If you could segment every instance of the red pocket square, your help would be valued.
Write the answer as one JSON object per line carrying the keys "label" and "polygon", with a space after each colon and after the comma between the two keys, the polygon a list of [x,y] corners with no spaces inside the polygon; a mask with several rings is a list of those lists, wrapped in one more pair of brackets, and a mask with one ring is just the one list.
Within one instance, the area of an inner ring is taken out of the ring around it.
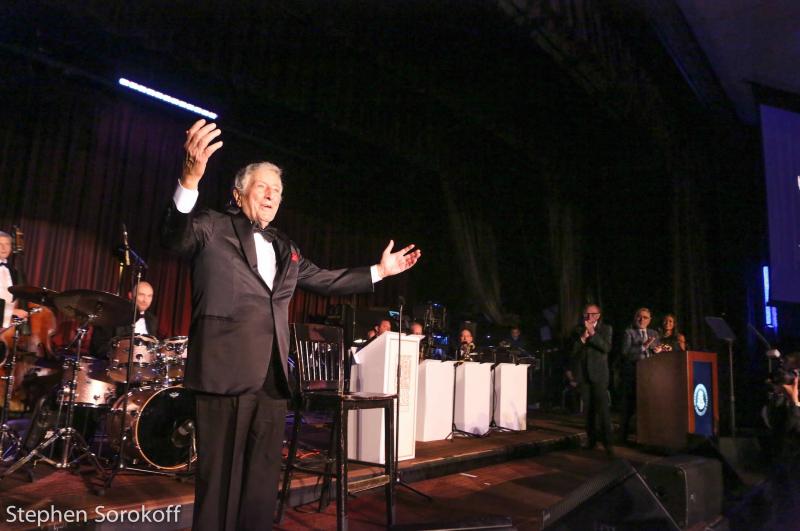
{"label": "red pocket square", "polygon": [[292,252],[291,257],[291,261],[294,262],[298,262],[300,257],[298,253]]}

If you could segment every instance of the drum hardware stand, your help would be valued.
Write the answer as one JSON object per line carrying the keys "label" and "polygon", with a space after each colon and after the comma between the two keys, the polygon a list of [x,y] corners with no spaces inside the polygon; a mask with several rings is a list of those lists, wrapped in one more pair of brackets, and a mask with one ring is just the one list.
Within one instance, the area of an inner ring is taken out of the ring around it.
{"label": "drum hardware stand", "polygon": [[[48,437],[32,450],[28,454],[6,470],[0,477],[2,479],[10,475],[33,460],[42,461],[58,469],[65,469],[77,464],[82,460],[87,459],[101,475],[105,476],[106,472],[96,456],[92,453],[82,435],[72,426],[75,406],[75,395],[77,387],[77,377],[82,341],[88,330],[88,326],[100,315],[91,314],[86,317],[84,322],[76,331],[76,338],[72,344],[77,344],[76,359],[69,362],[72,366],[72,377],[68,385],[69,393],[66,422],[65,426],[57,430]],[[60,439],[64,442],[60,460],[55,460],[45,456],[42,452]],[[79,455],[70,461],[70,456],[76,448]],[[102,307],[98,307],[98,311],[102,311]]]}
{"label": "drum hardware stand", "polygon": [[20,318],[12,315],[12,325],[15,329],[14,331],[12,347],[11,351],[3,365],[7,370],[7,375],[0,378],[5,381],[4,399],[4,403],[0,417],[0,464],[10,460],[12,456],[16,457],[22,447],[22,441],[18,434],[8,424],[8,415],[13,392],[14,372],[15,367],[20,329],[27,320],[27,318]]}
{"label": "drum hardware stand", "polygon": [[135,337],[135,325],[138,315],[138,308],[136,304],[139,286],[142,276],[142,270],[147,266],[128,245],[127,238],[127,230],[123,222],[124,245],[121,250],[123,258],[120,262],[120,283],[122,283],[122,272],[125,267],[131,267],[130,255],[136,257],[135,275],[131,277],[131,290],[133,302],[131,326],[128,349],[128,358],[126,370],[126,376],[123,389],[123,400],[122,407],[118,412],[112,409],[109,414],[121,414],[119,438],[120,444],[116,459],[105,481],[104,488],[108,489],[117,475],[124,470],[146,473],[162,473],[154,470],[142,469],[126,466],[124,459],[125,455],[125,444],[128,438],[127,430],[125,425],[124,418],[127,413],[128,398],[132,374]]}
{"label": "drum hardware stand", "polygon": [[399,469],[399,443],[400,421],[400,399],[401,363],[403,315],[404,298],[402,296],[398,298],[399,306],[398,325],[398,341],[396,379],[396,395],[395,422],[394,461],[393,466],[394,476],[391,480],[397,486],[401,486],[430,502],[434,501],[432,497],[414,488],[402,480],[402,476]]}

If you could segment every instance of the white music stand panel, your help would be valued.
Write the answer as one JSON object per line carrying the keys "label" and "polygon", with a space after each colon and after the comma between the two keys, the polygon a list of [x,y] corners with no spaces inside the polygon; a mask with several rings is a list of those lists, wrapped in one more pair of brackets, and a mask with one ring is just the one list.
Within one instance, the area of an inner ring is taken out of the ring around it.
{"label": "white music stand panel", "polygon": [[466,432],[481,435],[488,431],[491,419],[491,363],[465,362],[456,367],[455,374],[456,383],[455,406],[455,425],[457,429]]}
{"label": "white music stand panel", "polygon": [[421,442],[445,439],[450,433],[452,428],[453,386],[455,376],[453,366],[455,362],[451,361],[443,362],[439,360],[428,359],[423,361],[419,364],[419,373],[416,428],[416,440]]}
{"label": "white music stand panel", "polygon": [[526,430],[527,422],[527,371],[531,365],[524,364],[500,363],[494,368],[495,376],[494,386],[495,390],[495,408],[494,419],[498,427],[521,431]]}

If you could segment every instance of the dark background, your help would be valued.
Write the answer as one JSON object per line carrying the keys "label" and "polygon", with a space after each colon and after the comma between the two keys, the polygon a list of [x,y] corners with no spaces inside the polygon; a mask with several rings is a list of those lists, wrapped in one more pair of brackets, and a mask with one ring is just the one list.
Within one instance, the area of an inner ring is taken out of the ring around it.
{"label": "dark background", "polygon": [[[452,323],[466,318],[493,322],[486,330],[517,323],[534,340],[545,308],[558,306],[554,332],[560,339],[572,328],[584,302],[600,302],[606,320],[622,331],[640,306],[651,307],[656,317],[674,311],[693,348],[714,350],[720,346],[702,320],[707,315],[724,316],[737,333],[736,376],[747,389],[759,391],[767,365],[762,350],[747,333],[746,323],[764,328],[759,269],[766,256],[764,190],[758,131],[736,119],[728,101],[701,101],[659,40],[650,21],[627,2],[553,2],[533,18],[502,3],[462,0],[393,2],[166,2],[44,1],[6,2],[0,9],[0,227],[23,226],[28,246],[20,261],[31,282],[57,289],[84,288],[114,291],[119,280],[113,250],[120,241],[120,224],[127,223],[132,245],[147,261],[165,336],[188,331],[189,302],[187,265],[160,251],[157,238],[161,212],[178,180],[185,131],[195,116],[117,87],[117,77],[125,77],[219,113],[225,147],[214,156],[201,187],[201,203],[221,209],[227,200],[233,173],[249,161],[270,160],[284,168],[285,197],[276,222],[321,267],[376,263],[387,240],[416,243],[423,251],[423,259],[411,273],[379,283],[375,294],[339,300],[298,293],[292,315],[297,321],[323,315],[331,303],[391,307],[402,294],[412,305],[434,300],[447,306]],[[745,415],[756,409],[741,401]]]}

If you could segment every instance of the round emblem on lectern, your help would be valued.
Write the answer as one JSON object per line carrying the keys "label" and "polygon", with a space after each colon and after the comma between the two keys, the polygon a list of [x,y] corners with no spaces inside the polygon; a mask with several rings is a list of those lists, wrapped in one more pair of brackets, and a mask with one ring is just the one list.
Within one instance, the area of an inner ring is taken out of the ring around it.
{"label": "round emblem on lectern", "polygon": [[693,395],[693,399],[694,409],[697,415],[702,416],[707,412],[708,406],[708,395],[706,387],[701,383],[695,387]]}

